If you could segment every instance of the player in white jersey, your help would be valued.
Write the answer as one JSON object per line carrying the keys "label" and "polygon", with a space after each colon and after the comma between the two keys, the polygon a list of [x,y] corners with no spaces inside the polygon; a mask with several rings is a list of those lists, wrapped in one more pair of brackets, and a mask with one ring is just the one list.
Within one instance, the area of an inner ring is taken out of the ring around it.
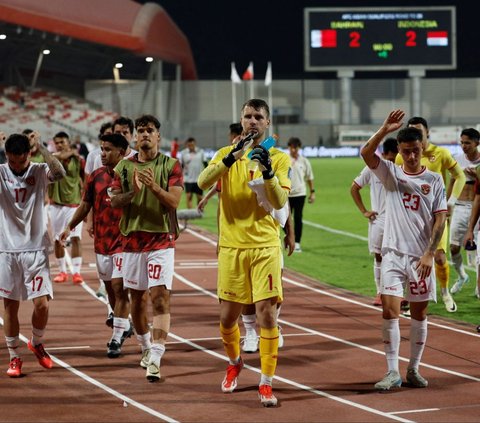
{"label": "player in white jersey", "polygon": [[[381,252],[385,219],[385,194],[383,185],[367,165],[354,180],[351,186],[350,192],[353,199],[358,208],[364,217],[368,219],[368,244],[370,253],[374,255],[374,279],[376,287],[376,296],[373,302],[374,306],[381,306],[380,281],[380,273],[382,257]],[[394,163],[398,153],[397,140],[394,138],[387,138],[382,145],[383,150],[382,155],[383,159],[388,160]],[[361,197],[360,190],[366,185],[370,185],[370,200],[371,210],[367,209]]]}
{"label": "player in white jersey", "polygon": [[44,199],[48,184],[65,176],[65,171],[61,163],[49,153],[45,146],[37,145],[46,163],[30,163],[30,143],[28,137],[22,134],[13,134],[6,140],[5,147],[7,163],[0,165],[0,225],[2,232],[0,239],[0,295],[4,302],[4,330],[7,346],[10,356],[10,362],[7,374],[11,377],[21,377],[22,361],[19,354],[19,322],[18,313],[20,301],[28,299],[33,301],[32,326],[32,337],[28,342],[28,347],[36,356],[40,364],[46,368],[51,368],[53,364],[51,359],[44,349],[42,341],[48,318],[48,302],[53,296],[52,284],[49,271],[48,252],[50,244],[47,228],[47,220],[44,211]]}
{"label": "player in white jersey", "polygon": [[[461,290],[464,284],[469,282],[469,276],[465,271],[461,254],[461,250],[468,227],[470,217],[472,210],[473,200],[475,196],[474,185],[477,179],[476,172],[477,165],[480,165],[480,153],[478,150],[480,139],[480,133],[473,128],[462,129],[460,142],[463,152],[454,158],[465,173],[466,181],[462,191],[456,202],[453,214],[450,224],[450,250],[452,261],[459,277],[451,288],[450,293],[455,294]],[[454,179],[451,179],[447,191],[447,196],[453,190]],[[468,263],[472,265],[476,267],[476,263]]]}
{"label": "player in white jersey", "polygon": [[410,302],[411,319],[410,336],[410,356],[406,378],[411,387],[425,388],[429,383],[417,372],[425,345],[427,334],[427,310],[429,300],[436,301],[436,290],[434,265],[434,255],[444,230],[447,213],[447,204],[444,185],[441,176],[430,171],[421,165],[422,148],[422,132],[416,128],[410,127],[400,130],[397,135],[399,153],[404,161],[402,167],[381,159],[375,153],[382,139],[401,127],[405,113],[400,110],[393,110],[388,116],[381,127],[369,140],[361,150],[362,158],[384,185],[386,195],[385,228],[382,247],[381,286],[383,313],[383,340],[388,367],[388,371],[384,378],[374,386],[378,390],[388,390],[402,385],[402,379],[399,372],[399,354],[400,340],[399,317],[401,300],[403,296]]}
{"label": "player in white jersey", "polygon": [[[472,209],[469,221],[468,228],[464,240],[464,244],[466,245],[473,242],[476,237],[478,240],[479,232],[479,228],[478,223],[480,215],[480,166],[476,168],[476,172],[477,182],[474,186],[474,197]],[[475,289],[475,296],[480,300],[480,248],[477,248],[476,253],[476,263],[477,279]],[[480,332],[480,324],[477,328],[477,332]]]}

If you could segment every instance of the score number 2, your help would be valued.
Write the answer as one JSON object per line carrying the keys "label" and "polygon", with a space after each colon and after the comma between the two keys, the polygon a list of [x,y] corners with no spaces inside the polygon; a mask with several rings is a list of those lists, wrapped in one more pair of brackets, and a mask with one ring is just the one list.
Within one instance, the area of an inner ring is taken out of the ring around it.
{"label": "score number 2", "polygon": [[349,47],[353,48],[357,48],[360,47],[360,33],[356,31],[353,31],[349,33],[350,40],[349,45]]}
{"label": "score number 2", "polygon": [[415,31],[411,30],[410,30],[405,33],[406,37],[405,46],[408,47],[415,47],[417,46],[417,42],[416,41],[417,35]]}

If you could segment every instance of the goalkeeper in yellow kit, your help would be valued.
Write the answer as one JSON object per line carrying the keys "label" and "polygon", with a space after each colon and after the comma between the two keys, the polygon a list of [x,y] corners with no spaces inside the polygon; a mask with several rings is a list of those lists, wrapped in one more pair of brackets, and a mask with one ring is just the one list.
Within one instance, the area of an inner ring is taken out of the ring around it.
{"label": "goalkeeper in yellow kit", "polygon": [[[423,151],[421,164],[425,166],[431,171],[441,174],[446,185],[447,170],[450,174],[450,177],[455,180],[452,191],[447,203],[450,215],[452,214],[455,203],[462,191],[466,180],[465,175],[462,169],[447,149],[430,143],[428,139],[429,131],[427,121],[421,117],[411,117],[408,122],[408,126],[417,128],[423,133]],[[449,266],[446,255],[448,238],[448,221],[442,237],[435,254],[435,272],[441,288],[442,299],[445,305],[447,311],[452,313],[457,311],[457,306],[449,292],[448,286],[449,280]],[[396,159],[396,164],[401,165],[403,160],[399,154]]]}
{"label": "goalkeeper in yellow kit", "polygon": [[[282,300],[281,265],[282,254],[279,233],[279,224],[259,202],[256,195],[247,183],[253,180],[263,184],[266,198],[273,209],[280,210],[286,204],[291,184],[289,176],[290,162],[289,156],[274,147],[268,150],[259,144],[266,138],[266,131],[270,124],[270,111],[266,102],[259,99],[251,99],[244,104],[241,111],[241,122],[243,130],[243,138],[235,144],[220,149],[199,176],[198,184],[201,189],[207,189],[221,179],[222,192],[220,199],[219,224],[218,280],[217,293],[220,300],[220,332],[229,363],[221,388],[224,393],[232,393],[237,385],[237,378],[243,366],[240,354],[240,334],[238,319],[245,304],[255,304],[257,317],[260,328],[260,345],[261,375],[258,394],[263,406],[277,406],[277,401],[272,391],[272,380],[276,369],[279,333],[276,318],[276,304]],[[251,160],[246,157],[252,147]]]}

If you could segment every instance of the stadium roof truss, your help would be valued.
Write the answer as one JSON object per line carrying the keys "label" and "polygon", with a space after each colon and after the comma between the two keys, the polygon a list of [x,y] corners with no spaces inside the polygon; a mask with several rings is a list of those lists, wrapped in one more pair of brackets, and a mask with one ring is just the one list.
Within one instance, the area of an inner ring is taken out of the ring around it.
{"label": "stadium roof truss", "polygon": [[112,68],[116,62],[123,62],[122,78],[146,78],[149,64],[145,62],[145,57],[181,65],[182,79],[197,79],[195,64],[188,40],[160,5],[152,3],[139,4],[129,0],[88,0],[76,1],[54,0],[43,1],[33,0],[0,0],[0,34],[5,34],[6,38],[0,41],[0,49],[3,71],[17,72],[21,79],[19,69],[33,70],[37,65],[39,54],[45,48],[53,52],[42,64],[42,72],[52,75],[62,74],[85,79],[99,79],[112,78]]}

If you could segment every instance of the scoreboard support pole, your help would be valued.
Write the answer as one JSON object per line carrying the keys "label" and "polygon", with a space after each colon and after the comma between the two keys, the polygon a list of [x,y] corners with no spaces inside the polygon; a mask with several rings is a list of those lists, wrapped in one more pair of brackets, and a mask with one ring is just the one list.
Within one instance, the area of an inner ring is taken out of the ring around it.
{"label": "scoreboard support pole", "polygon": [[337,72],[337,76],[340,80],[341,98],[340,112],[341,124],[352,124],[352,79],[354,76],[354,70],[341,70]]}
{"label": "scoreboard support pole", "polygon": [[426,73],[424,69],[411,69],[408,74],[411,81],[411,103],[410,107],[411,111],[411,116],[422,116],[422,110],[421,103],[422,105],[421,86],[421,78],[425,77],[425,73]]}

